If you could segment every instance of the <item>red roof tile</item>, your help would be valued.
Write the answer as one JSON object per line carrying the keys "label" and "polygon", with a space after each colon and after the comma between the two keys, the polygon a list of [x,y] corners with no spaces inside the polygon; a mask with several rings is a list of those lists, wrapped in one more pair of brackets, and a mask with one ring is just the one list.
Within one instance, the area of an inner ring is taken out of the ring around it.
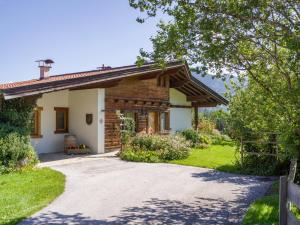
{"label": "red roof tile", "polygon": [[35,79],[24,81],[8,83],[4,84],[0,84],[0,90],[4,90],[13,88],[26,86],[31,85],[46,83],[50,83],[56,81],[70,80],[73,79],[83,77],[87,77],[104,74],[111,72],[120,71],[136,67],[134,64],[130,66],[116,67],[114,68],[102,70],[82,71],[84,72],[71,73],[58,75],[54,75],[47,78],[41,79]]}

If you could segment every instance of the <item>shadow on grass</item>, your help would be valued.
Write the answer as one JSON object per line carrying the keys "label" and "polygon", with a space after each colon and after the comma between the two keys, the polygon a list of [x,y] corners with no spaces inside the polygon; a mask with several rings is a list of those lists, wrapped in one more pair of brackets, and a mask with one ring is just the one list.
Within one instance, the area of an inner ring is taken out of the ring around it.
{"label": "shadow on grass", "polygon": [[215,169],[219,171],[231,173],[243,174],[243,173],[240,167],[236,165],[226,164],[228,165],[224,165],[216,167]]}

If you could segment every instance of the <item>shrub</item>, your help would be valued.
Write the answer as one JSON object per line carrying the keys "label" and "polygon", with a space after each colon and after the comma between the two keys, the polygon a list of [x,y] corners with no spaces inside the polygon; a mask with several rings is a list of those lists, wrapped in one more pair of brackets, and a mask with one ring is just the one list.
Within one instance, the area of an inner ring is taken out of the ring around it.
{"label": "shrub", "polygon": [[168,160],[183,159],[188,157],[190,148],[190,143],[188,142],[182,137],[178,135],[174,135],[172,136],[167,136],[166,140],[167,145],[165,149],[164,147],[161,152],[161,158],[164,160]]}
{"label": "shrub", "polygon": [[177,159],[182,159],[187,158],[189,153],[190,148],[190,143],[182,137],[178,135],[161,136],[157,135],[148,135],[142,134],[144,135],[138,135],[132,138],[127,148],[123,150],[120,154],[121,159],[133,161],[154,162],[170,160]]}
{"label": "shrub", "polygon": [[203,148],[208,147],[212,142],[210,136],[203,134],[198,133],[198,132],[193,129],[186,129],[180,132],[179,132],[185,139],[191,142],[192,146],[192,147]]}
{"label": "shrub", "polygon": [[15,132],[11,133],[6,136],[0,138],[0,165],[1,169],[0,173],[7,172],[21,168],[26,166],[26,167],[35,165],[37,162],[37,157],[35,152],[32,146],[31,145],[29,137],[23,136]]}
{"label": "shrub", "polygon": [[207,133],[209,134],[212,133],[215,128],[215,123],[209,119],[204,117],[200,118],[199,124],[199,128],[200,132]]}
{"label": "shrub", "polygon": [[179,132],[184,138],[185,136],[185,139],[189,141],[194,145],[196,145],[199,141],[199,134],[193,129],[184,129],[186,130],[181,130],[183,131]]}
{"label": "shrub", "polygon": [[130,139],[135,133],[135,123],[134,119],[127,117],[122,117],[121,119],[123,124],[123,128],[122,126],[120,133],[121,131],[121,141],[123,145],[127,145]]}
{"label": "shrub", "polygon": [[216,135],[212,135],[210,136],[213,144],[218,145],[230,145],[230,146],[234,145],[234,144],[230,137],[226,135],[220,134],[214,134]]}
{"label": "shrub", "polygon": [[121,152],[120,153],[120,158],[127,161],[142,162],[150,162],[148,163],[160,162],[159,154],[155,151],[145,151],[141,150],[139,151],[135,151],[130,149],[126,149]]}
{"label": "shrub", "polygon": [[240,158],[237,162],[237,166],[240,167],[241,171],[243,171],[243,173],[257,175],[266,176],[277,175],[281,175],[287,173],[289,162],[289,160],[284,158],[285,159],[280,159],[276,160],[273,156],[268,156],[248,155],[244,155],[242,163]]}

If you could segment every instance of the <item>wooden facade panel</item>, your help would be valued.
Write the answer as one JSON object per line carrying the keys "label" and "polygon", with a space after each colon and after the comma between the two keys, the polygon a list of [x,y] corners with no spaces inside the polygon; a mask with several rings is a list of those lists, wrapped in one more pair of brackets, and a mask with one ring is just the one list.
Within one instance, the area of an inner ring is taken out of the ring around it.
{"label": "wooden facade panel", "polygon": [[132,111],[136,113],[137,123],[137,132],[146,132],[147,128],[148,120],[144,112],[157,111],[165,111],[169,109],[169,79],[165,79],[167,83],[163,87],[158,85],[157,78],[146,79],[144,80],[139,80],[136,78],[132,78],[121,81],[117,86],[108,88],[106,90],[105,109],[106,107],[105,118],[105,149],[107,150],[116,148],[120,148],[121,143],[120,140],[120,120],[116,113],[116,110],[123,110]]}
{"label": "wooden facade panel", "polygon": [[157,84],[157,79],[155,78],[144,80],[139,80],[136,78],[130,78],[128,79],[122,80],[117,86],[109,88],[107,88],[106,93],[106,97],[118,97],[143,99],[147,98],[152,99],[156,99],[168,101],[169,99],[169,91],[168,87],[159,87]]}

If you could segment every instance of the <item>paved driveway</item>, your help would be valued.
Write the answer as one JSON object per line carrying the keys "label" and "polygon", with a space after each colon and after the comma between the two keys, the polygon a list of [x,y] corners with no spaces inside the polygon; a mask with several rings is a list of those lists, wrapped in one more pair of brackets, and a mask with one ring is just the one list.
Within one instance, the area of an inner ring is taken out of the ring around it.
{"label": "paved driveway", "polygon": [[63,161],[51,164],[51,167],[64,173],[67,179],[65,192],[51,204],[21,224],[81,224],[85,225],[106,224],[221,224],[240,224],[243,216],[251,201],[264,194],[271,182],[265,179],[254,177],[233,175],[208,169],[167,164],[153,164],[125,162],[113,157],[101,157],[97,158],[82,158],[78,160]]}

